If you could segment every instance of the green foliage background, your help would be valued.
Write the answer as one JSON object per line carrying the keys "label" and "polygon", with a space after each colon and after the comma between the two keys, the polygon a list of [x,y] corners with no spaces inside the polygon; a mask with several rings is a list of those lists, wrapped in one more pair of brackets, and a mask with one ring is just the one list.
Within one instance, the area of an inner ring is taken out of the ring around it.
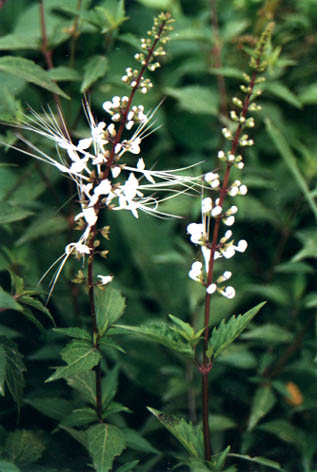
{"label": "green foliage background", "polygon": [[[223,73],[229,103],[238,93],[243,72],[248,72],[248,51],[268,20],[274,19],[275,25],[266,82],[253,136],[256,143],[245,155],[244,183],[248,184],[249,194],[239,199],[235,239],[245,238],[249,245],[247,253],[227,262],[224,270],[232,270],[237,296],[231,301],[215,297],[212,307],[212,323],[216,325],[232,313],[241,314],[264,299],[268,302],[235,344],[222,352],[210,375],[212,447],[215,455],[231,444],[232,455],[226,463],[227,471],[268,470],[264,465],[242,462],[238,455],[262,456],[278,462],[286,472],[316,472],[316,367],[314,360],[316,347],[315,318],[317,303],[316,272],[317,243],[316,128],[317,80],[316,44],[317,6],[316,1],[226,0],[216,3],[223,68],[215,69],[216,40],[210,22],[211,2],[179,0],[113,0],[44,0],[49,47],[55,67],[49,71],[41,49],[41,33],[38,2],[30,0],[7,0],[0,10],[0,121],[17,123],[30,108],[40,112],[54,107],[53,92],[59,95],[74,140],[88,135],[82,106],[83,92],[87,93],[97,119],[105,119],[102,103],[116,95],[128,94],[120,79],[127,67],[135,67],[134,54],[138,48],[138,40],[152,24],[153,15],[168,8],[176,20],[163,67],[153,74],[154,91],[136,99],[148,110],[167,97],[155,116],[160,128],[143,143],[142,155],[147,164],[161,169],[181,167],[197,163],[196,174],[216,169],[219,164],[216,157],[222,143],[217,73]],[[90,459],[80,444],[82,437],[72,428],[71,411],[80,407],[82,395],[70,388],[72,380],[45,383],[53,366],[60,365],[59,353],[66,343],[62,333],[52,331],[52,316],[58,328],[89,326],[87,294],[70,281],[80,265],[70,260],[61,276],[47,310],[44,305],[46,282],[39,289],[35,284],[74,237],[73,220],[78,210],[71,184],[54,170],[2,144],[0,167],[0,281],[0,332],[3,343],[0,352],[1,449],[0,470],[87,471]],[[204,292],[186,275],[196,254],[186,235],[187,223],[200,220],[200,199],[182,197],[165,203],[164,210],[181,214],[183,219],[157,220],[141,215],[138,221],[126,212],[104,212],[103,223],[111,227],[108,259],[97,264],[96,273],[115,273],[113,285],[126,296],[125,324],[137,325],[154,320],[168,320],[169,312],[201,329]],[[165,471],[185,457],[183,449],[148,410],[146,406],[195,422],[200,419],[200,374],[180,355],[136,336],[123,334],[116,338],[124,352],[105,346],[103,366],[107,395],[124,406],[125,412],[114,411],[110,421],[125,438],[127,446],[112,470]],[[1,126],[1,142],[17,145],[16,128]],[[22,132],[46,153],[55,153],[54,144]],[[202,470],[193,462],[177,470]],[[11,363],[9,377],[6,362]]]}

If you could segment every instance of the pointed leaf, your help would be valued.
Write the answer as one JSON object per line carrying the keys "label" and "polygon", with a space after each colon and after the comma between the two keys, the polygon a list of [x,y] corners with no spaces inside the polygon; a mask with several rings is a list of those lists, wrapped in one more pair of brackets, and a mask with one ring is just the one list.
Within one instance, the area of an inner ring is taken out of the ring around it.
{"label": "pointed leaf", "polygon": [[48,72],[50,78],[54,81],[80,81],[81,77],[79,73],[75,70],[69,67],[61,66],[50,69]]}
{"label": "pointed leaf", "polygon": [[117,328],[123,329],[139,335],[145,338],[150,341],[156,342],[165,346],[177,352],[179,352],[193,359],[194,354],[192,349],[189,344],[184,342],[184,338],[178,333],[169,325],[165,322],[161,321],[154,321],[140,326],[139,327],[126,325],[116,325],[116,329]]}
{"label": "pointed leaf", "polygon": [[48,72],[43,69],[33,61],[25,58],[14,56],[4,56],[0,58],[0,70],[11,74],[19,77],[27,81],[35,84],[50,91],[51,92],[62,96],[65,98],[69,98],[50,78]]}
{"label": "pointed leaf", "polygon": [[0,202],[0,225],[2,225],[10,223],[21,220],[33,215],[35,213],[31,211],[26,209],[20,206],[12,204],[9,202]]}
{"label": "pointed leaf", "polygon": [[85,330],[81,328],[73,327],[75,328],[53,328],[53,331],[59,334],[73,338],[81,340],[84,340],[91,341],[91,335]]}
{"label": "pointed leaf", "polygon": [[155,409],[148,407],[146,408],[171,432],[178,440],[182,445],[189,453],[192,457],[204,457],[203,450],[203,439],[202,432],[200,426],[195,426],[190,423],[187,423],[183,418],[179,418],[173,415],[166,415]]}
{"label": "pointed leaf", "polygon": [[105,76],[108,68],[108,62],[107,57],[99,55],[94,55],[96,56],[91,57],[87,64],[86,63],[83,81],[81,87],[81,93],[84,93],[88,89],[99,79]]}
{"label": "pointed leaf", "polygon": [[249,329],[249,330],[241,335],[241,339],[252,340],[257,340],[264,343],[269,344],[290,343],[294,336],[287,330],[278,325],[271,323],[266,323],[266,324]]}
{"label": "pointed leaf", "polygon": [[179,318],[174,316],[170,314],[169,317],[173,322],[181,328],[180,333],[183,332],[185,336],[184,337],[189,340],[194,337],[194,330],[192,326],[189,323],[185,322]]}
{"label": "pointed leaf", "polygon": [[53,324],[55,327],[55,322],[49,310],[43,304],[40,300],[30,296],[26,295],[21,295],[23,296],[19,297],[19,302],[25,304],[26,304],[35,308],[47,316]]}
{"label": "pointed leaf", "polygon": [[230,453],[229,456],[245,460],[251,462],[257,463],[274,469],[279,471],[283,471],[283,470],[280,465],[276,462],[269,459],[264,458],[256,456],[252,457],[247,455],[243,455],[232,453]]}
{"label": "pointed leaf", "polygon": [[23,311],[23,307],[18,303],[12,295],[7,292],[1,287],[0,288],[0,311],[4,311],[6,309],[10,309],[18,311]]}
{"label": "pointed leaf", "polygon": [[136,431],[132,429],[128,428],[125,428],[121,430],[125,438],[126,444],[128,448],[138,451],[148,453],[155,454],[159,454],[159,451],[155,448],[144,438]]}
{"label": "pointed leaf", "polygon": [[55,373],[50,376],[45,382],[49,382],[81,373],[87,371],[91,369],[96,365],[97,365],[101,358],[101,354],[87,342],[85,341],[76,340],[66,346],[66,348],[62,350],[61,355],[62,359],[67,363],[67,366],[57,367]]}
{"label": "pointed leaf", "polygon": [[237,338],[263,306],[267,302],[262,302],[256,306],[246,312],[245,314],[236,316],[234,314],[227,322],[224,319],[217,328],[216,326],[212,331],[210,339],[208,345],[208,350],[207,355],[214,358],[214,359],[218,357],[221,352],[225,349]]}
{"label": "pointed leaf", "polygon": [[98,328],[101,336],[103,335],[107,328],[117,321],[122,315],[124,311],[125,307],[125,298],[121,294],[119,290],[109,287],[105,290],[95,290],[95,304],[97,323]]}
{"label": "pointed leaf", "polygon": [[275,395],[273,394],[271,386],[267,385],[266,386],[262,386],[257,389],[253,398],[250,415],[248,423],[248,431],[251,431],[257,424],[273,407],[276,401]]}
{"label": "pointed leaf", "polygon": [[75,427],[89,425],[89,424],[98,422],[98,417],[95,409],[90,408],[86,407],[86,408],[75,409],[69,416],[63,419],[62,424],[68,426],[77,426]]}
{"label": "pointed leaf", "polygon": [[283,158],[285,163],[288,167],[290,171],[293,175],[294,179],[298,186],[302,191],[306,200],[312,211],[317,221],[317,204],[315,200],[312,196],[307,184],[307,183],[298,167],[296,159],[286,139],[278,128],[272,124],[271,120],[266,120],[266,127],[269,134],[271,138],[277,149]]}
{"label": "pointed leaf", "polygon": [[107,407],[117,392],[118,382],[119,367],[115,366],[104,378],[102,384],[102,403],[104,407]]}
{"label": "pointed leaf", "polygon": [[87,431],[88,445],[88,449],[93,461],[96,472],[106,472],[111,469],[114,458],[122,453],[125,447],[125,443],[124,436],[117,427],[107,424],[99,424],[89,428]]}
{"label": "pointed leaf", "polygon": [[68,385],[81,393],[86,401],[95,406],[96,402],[96,384],[95,375],[93,371],[89,371],[87,372],[83,372],[79,374],[73,376],[66,379]]}
{"label": "pointed leaf", "polygon": [[180,88],[165,87],[164,91],[165,94],[174,98],[179,101],[179,104],[182,109],[191,113],[201,114],[216,115],[217,113],[217,96],[207,87],[196,85],[190,85]]}
{"label": "pointed leaf", "polygon": [[55,397],[48,397],[44,398],[28,398],[24,400],[24,403],[31,405],[35,409],[44,415],[48,417],[56,420],[61,421],[67,416],[71,413],[72,407],[71,403],[63,398]]}

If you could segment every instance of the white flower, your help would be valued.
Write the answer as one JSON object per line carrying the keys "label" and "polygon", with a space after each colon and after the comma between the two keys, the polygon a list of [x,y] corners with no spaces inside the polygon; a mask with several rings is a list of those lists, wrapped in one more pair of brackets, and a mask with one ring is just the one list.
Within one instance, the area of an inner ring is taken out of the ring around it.
{"label": "white flower", "polygon": [[100,284],[102,285],[106,285],[110,283],[114,278],[114,276],[112,275],[105,276],[101,275],[97,275],[97,276],[100,280]]}
{"label": "white flower", "polygon": [[209,285],[206,290],[208,294],[212,294],[215,293],[216,289],[217,291],[217,286],[214,282],[213,284]]}
{"label": "white flower", "polygon": [[193,280],[198,282],[202,282],[202,263],[199,261],[195,261],[192,265],[188,275]]}
{"label": "white flower", "polygon": [[205,225],[202,223],[192,223],[187,226],[187,232],[191,235],[190,240],[195,244],[200,244],[200,245],[205,241],[206,237]]}

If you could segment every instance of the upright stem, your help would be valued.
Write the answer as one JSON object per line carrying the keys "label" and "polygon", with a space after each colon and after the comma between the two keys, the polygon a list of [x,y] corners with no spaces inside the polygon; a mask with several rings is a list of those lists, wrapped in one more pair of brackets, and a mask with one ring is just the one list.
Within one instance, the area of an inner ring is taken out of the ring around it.
{"label": "upright stem", "polygon": [[[203,361],[199,368],[202,375],[202,417],[204,442],[205,460],[211,461],[211,446],[209,420],[209,414],[208,399],[209,395],[208,382],[208,375],[213,365],[207,355],[208,344],[210,328],[209,329],[210,321],[211,295],[206,291],[205,302],[205,306],[204,327],[205,327],[203,343]],[[207,280],[207,287],[211,285],[213,280],[214,264],[214,257],[218,242],[221,217],[217,217],[215,220],[210,248],[211,250],[208,269]],[[224,200],[227,194],[230,174],[232,164],[228,163],[227,164],[219,195],[219,205],[222,209]],[[241,114],[244,119],[247,113],[254,87],[257,74],[257,68],[253,73],[249,86],[251,91],[246,95]],[[237,150],[241,133],[243,127],[240,123],[236,130],[232,143],[230,154],[235,155]],[[260,57],[257,62],[259,66]]]}

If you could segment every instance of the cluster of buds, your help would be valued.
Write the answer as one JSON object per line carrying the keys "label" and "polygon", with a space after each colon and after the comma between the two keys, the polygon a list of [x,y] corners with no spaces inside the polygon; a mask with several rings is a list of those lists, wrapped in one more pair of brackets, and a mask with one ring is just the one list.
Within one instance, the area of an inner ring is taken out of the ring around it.
{"label": "cluster of buds", "polygon": [[122,81],[133,88],[137,88],[144,94],[148,92],[153,86],[152,82],[148,78],[144,78],[143,73],[147,68],[151,72],[155,71],[156,69],[160,67],[160,62],[156,59],[166,55],[166,50],[163,48],[169,39],[168,33],[173,29],[172,24],[174,20],[169,13],[162,13],[154,19],[154,23],[152,29],[147,32],[148,38],[141,38],[141,51],[135,54],[134,58],[142,65],[142,74],[140,75],[138,69],[127,68],[125,75],[122,76]]}
{"label": "cluster of buds", "polygon": [[249,146],[253,146],[254,142],[243,130],[247,128],[253,128],[255,124],[254,118],[247,116],[248,112],[256,112],[262,108],[255,104],[255,100],[261,93],[257,85],[264,81],[263,77],[257,77],[257,72],[265,69],[265,62],[261,61],[261,55],[271,33],[271,28],[262,37],[259,43],[260,45],[251,59],[250,66],[256,70],[251,77],[244,73],[245,84],[241,85],[241,91],[247,95],[244,101],[234,96],[233,103],[237,109],[230,111],[229,115],[232,121],[232,126],[223,128],[222,133],[226,140],[230,142],[230,149],[225,151],[221,149],[218,153],[218,159],[226,165],[226,172],[222,183],[218,173],[208,172],[204,177],[204,189],[218,193],[216,198],[207,197],[203,198],[201,207],[202,223],[191,223],[186,227],[192,243],[200,246],[203,262],[199,260],[194,261],[189,272],[189,277],[204,286],[208,295],[217,292],[228,298],[233,298],[236,290],[230,286],[226,286],[226,282],[231,278],[231,272],[226,271],[213,282],[214,261],[221,258],[230,259],[238,252],[243,253],[247,248],[247,243],[244,239],[235,243],[232,237],[232,230],[227,230],[223,236],[218,239],[221,223],[227,226],[232,226],[235,221],[235,215],[239,208],[235,205],[231,205],[228,209],[224,209],[224,201],[227,196],[233,197],[246,195],[248,191],[247,186],[242,184],[240,180],[234,180],[231,184],[228,180],[232,166],[241,171],[244,167],[243,156],[237,153],[238,147],[243,148]]}

